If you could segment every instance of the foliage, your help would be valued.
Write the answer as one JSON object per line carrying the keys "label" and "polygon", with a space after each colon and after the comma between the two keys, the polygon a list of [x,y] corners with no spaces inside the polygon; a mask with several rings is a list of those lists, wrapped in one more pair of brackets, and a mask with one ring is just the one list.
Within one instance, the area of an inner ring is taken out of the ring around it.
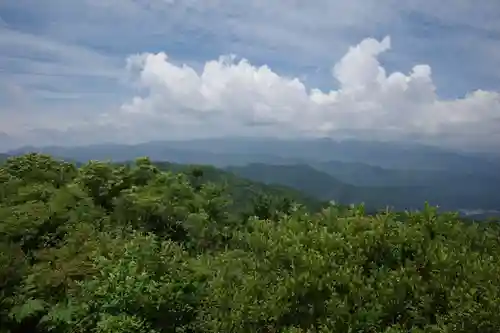
{"label": "foliage", "polygon": [[44,155],[31,154],[8,159],[0,170],[0,332],[392,332],[500,332],[500,267],[496,261],[500,254],[500,230],[496,222],[481,224],[461,221],[456,213],[438,214],[436,209],[428,205],[418,212],[382,212],[368,216],[363,206],[347,207],[331,204],[318,211],[285,195],[275,195],[287,191],[250,183],[208,167],[156,165],[146,158],[122,165],[93,161],[79,168]]}

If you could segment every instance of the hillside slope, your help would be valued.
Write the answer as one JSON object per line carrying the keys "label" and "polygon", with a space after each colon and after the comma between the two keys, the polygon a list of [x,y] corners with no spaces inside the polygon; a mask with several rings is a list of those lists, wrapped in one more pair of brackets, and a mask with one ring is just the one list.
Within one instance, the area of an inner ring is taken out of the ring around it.
{"label": "hillside slope", "polygon": [[201,170],[202,174],[199,180],[203,183],[212,182],[218,184],[223,185],[238,210],[246,209],[258,195],[263,194],[273,197],[287,198],[305,206],[312,211],[317,211],[327,203],[319,197],[311,195],[297,187],[293,187],[283,183],[268,183],[261,181],[255,181],[251,178],[236,174],[232,172],[206,165],[187,165],[165,162],[158,162],[151,162],[161,170],[190,175],[193,170]]}
{"label": "hillside slope", "polygon": [[280,165],[250,164],[246,166],[234,166],[225,169],[239,175],[259,182],[280,184],[292,187],[323,200],[334,200],[343,204],[364,202],[369,209],[379,209],[387,206],[391,206],[398,210],[413,209],[418,209],[422,207],[422,203],[427,201],[433,205],[437,205],[446,210],[473,209],[492,210],[500,210],[500,199],[496,194],[498,188],[491,184],[475,187],[461,187],[460,183],[446,184],[445,180],[437,180],[432,184],[415,184],[403,186],[380,186],[354,186],[340,181],[326,173],[307,165]]}
{"label": "hillside slope", "polygon": [[271,165],[259,163],[253,163],[242,167],[228,167],[224,169],[234,173],[242,177],[269,184],[279,184],[288,186],[299,190],[310,195],[327,200],[335,200],[345,202],[351,199],[351,194],[355,191],[355,187],[341,182],[327,174],[319,171],[307,165]]}
{"label": "hillside slope", "polygon": [[309,164],[316,169],[324,172],[344,182],[359,186],[434,186],[438,191],[439,188],[454,185],[460,185],[470,190],[478,188],[483,191],[488,188],[500,187],[500,172],[496,173],[487,174],[479,172],[466,172],[457,168],[441,170],[425,170],[413,168],[405,169],[389,169],[357,162],[343,162],[334,160],[325,162],[312,162]]}

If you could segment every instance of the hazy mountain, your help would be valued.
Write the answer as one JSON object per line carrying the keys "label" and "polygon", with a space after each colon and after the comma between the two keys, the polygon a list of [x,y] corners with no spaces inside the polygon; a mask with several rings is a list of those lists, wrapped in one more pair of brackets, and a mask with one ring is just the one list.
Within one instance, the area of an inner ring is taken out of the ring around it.
{"label": "hazy mountain", "polygon": [[258,164],[251,164],[241,167],[234,166],[225,168],[225,169],[245,178],[269,184],[280,184],[295,188],[303,192],[325,200],[334,200],[349,203],[356,188],[355,186],[341,182],[327,174],[317,170],[307,165],[280,165]]}
{"label": "hazy mountain", "polygon": [[160,142],[151,142],[133,145],[107,144],[76,147],[27,147],[8,153],[17,154],[33,151],[48,153],[54,156],[83,162],[91,159],[121,161],[129,161],[141,156],[148,156],[155,161],[167,161],[184,164],[206,164],[223,167],[244,177],[262,182],[287,185],[324,200],[334,199],[344,203],[363,202],[374,207],[394,206],[399,209],[410,208],[421,208],[424,201],[449,209],[476,210],[500,210],[500,199],[497,194],[500,187],[500,164],[494,155],[456,152],[423,145],[352,141],[335,141],[327,139],[307,140],[283,140],[264,138],[225,138],[215,139]]}
{"label": "hazy mountain", "polygon": [[499,183],[474,187],[466,187],[459,183],[455,184],[442,184],[444,183],[421,185],[415,184],[404,186],[356,186],[345,183],[325,173],[306,165],[282,165],[251,164],[243,167],[229,167],[225,169],[249,179],[270,184],[280,184],[295,188],[307,194],[312,195],[324,200],[335,200],[343,204],[364,202],[370,209],[391,206],[397,209],[419,209],[426,200],[431,204],[440,206],[443,210],[456,210],[471,211],[475,209],[490,210],[500,210],[500,201],[496,195]]}
{"label": "hazy mountain", "polygon": [[459,172],[475,172],[498,173],[500,162],[493,155],[475,154],[451,151],[424,145],[381,142],[355,141],[336,141],[329,139],[287,140],[263,138],[216,138],[212,139],[156,142],[151,142],[133,145],[111,144],[94,145],[77,147],[24,147],[11,153],[20,153],[32,150],[46,152],[59,156],[71,157],[79,160],[98,159],[128,160],[138,156],[146,155],[158,160],[171,160],[182,163],[207,163],[217,165],[242,165],[253,162],[283,164],[311,163],[332,161],[355,162],[392,169],[455,170]]}
{"label": "hazy mountain", "polygon": [[462,171],[476,172],[480,170],[488,173],[497,172],[499,164],[495,162],[495,158],[486,154],[476,154],[447,150],[436,147],[417,144],[386,142],[345,140],[337,141],[330,139],[286,140],[263,138],[221,138],[217,139],[174,141],[158,144],[173,148],[193,151],[199,151],[223,154],[240,154],[272,156],[295,161],[299,160],[305,163],[334,161],[353,162],[359,162],[370,165],[393,169],[412,169],[443,170],[458,168]]}
{"label": "hazy mountain", "polygon": [[451,184],[461,183],[463,185],[466,181],[467,187],[490,186],[492,182],[496,182],[500,181],[500,172],[482,172],[479,170],[475,172],[466,168],[462,169],[460,167],[445,169],[389,169],[357,162],[327,161],[329,162],[313,162],[309,164],[318,170],[322,171],[344,182],[361,186],[407,186],[420,185],[418,186],[439,185],[448,186]]}
{"label": "hazy mountain", "polygon": [[257,153],[234,152],[219,152],[206,149],[183,148],[169,142],[152,142],[133,145],[106,144],[76,147],[60,147],[56,146],[42,147],[25,147],[8,152],[12,155],[17,155],[29,152],[41,152],[60,157],[73,159],[78,161],[99,160],[126,161],[132,160],[138,157],[147,156],[154,160],[163,161],[169,161],[184,164],[208,164],[216,166],[243,165],[254,162],[287,164],[300,162],[301,160]]}

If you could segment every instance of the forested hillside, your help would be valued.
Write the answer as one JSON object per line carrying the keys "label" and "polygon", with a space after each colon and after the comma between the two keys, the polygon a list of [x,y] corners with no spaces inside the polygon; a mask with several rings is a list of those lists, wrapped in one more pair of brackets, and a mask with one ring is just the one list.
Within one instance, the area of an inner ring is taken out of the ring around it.
{"label": "forested hillside", "polygon": [[234,212],[244,213],[252,209],[255,200],[260,200],[264,198],[277,200],[286,199],[302,205],[311,211],[316,212],[327,205],[327,201],[322,201],[315,196],[308,195],[293,188],[277,184],[270,185],[262,182],[256,182],[229,172],[207,165],[185,165],[173,163],[151,161],[154,166],[163,171],[170,171],[174,173],[181,173],[186,175],[192,184],[202,184],[211,182],[220,185],[229,199],[230,204],[229,208]]}
{"label": "forested hillside", "polygon": [[256,163],[243,166],[228,167],[225,169],[243,177],[268,184],[278,184],[294,188],[321,200],[334,200],[343,204],[358,203],[364,203],[371,210],[381,209],[388,206],[398,210],[417,209],[426,201],[441,207],[445,210],[452,210],[480,208],[484,210],[498,210],[500,216],[500,199],[497,194],[500,183],[486,177],[481,183],[468,180],[462,176],[452,177],[443,173],[443,180],[434,178],[431,184],[432,178],[428,177],[419,181],[406,177],[407,184],[401,185],[392,184],[373,186],[356,186],[340,181],[326,172],[321,171],[311,166],[302,164],[292,165],[273,165]]}
{"label": "forested hillside", "polygon": [[[500,231],[497,223],[462,223],[456,214],[437,214],[434,208],[425,206],[421,212],[395,214],[390,212],[367,216],[362,207],[347,208],[332,205],[322,208],[297,204],[301,196],[291,190],[255,184],[208,167],[188,167],[169,164],[155,165],[146,157],[126,165],[92,162],[78,166],[43,155],[30,154],[8,159],[0,170],[0,332],[7,332],[387,332],[469,332],[496,333],[500,331],[500,266],[497,262],[500,255]],[[235,204],[241,200],[248,204]]]}

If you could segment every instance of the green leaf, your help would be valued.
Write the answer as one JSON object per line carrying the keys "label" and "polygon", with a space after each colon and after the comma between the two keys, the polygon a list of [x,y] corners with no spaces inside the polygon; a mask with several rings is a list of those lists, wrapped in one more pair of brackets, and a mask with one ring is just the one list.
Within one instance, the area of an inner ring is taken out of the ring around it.
{"label": "green leaf", "polygon": [[29,299],[22,304],[23,305],[13,307],[10,313],[10,317],[16,321],[21,322],[26,319],[30,317],[34,316],[45,310],[46,306],[47,305],[45,301],[37,299]]}

